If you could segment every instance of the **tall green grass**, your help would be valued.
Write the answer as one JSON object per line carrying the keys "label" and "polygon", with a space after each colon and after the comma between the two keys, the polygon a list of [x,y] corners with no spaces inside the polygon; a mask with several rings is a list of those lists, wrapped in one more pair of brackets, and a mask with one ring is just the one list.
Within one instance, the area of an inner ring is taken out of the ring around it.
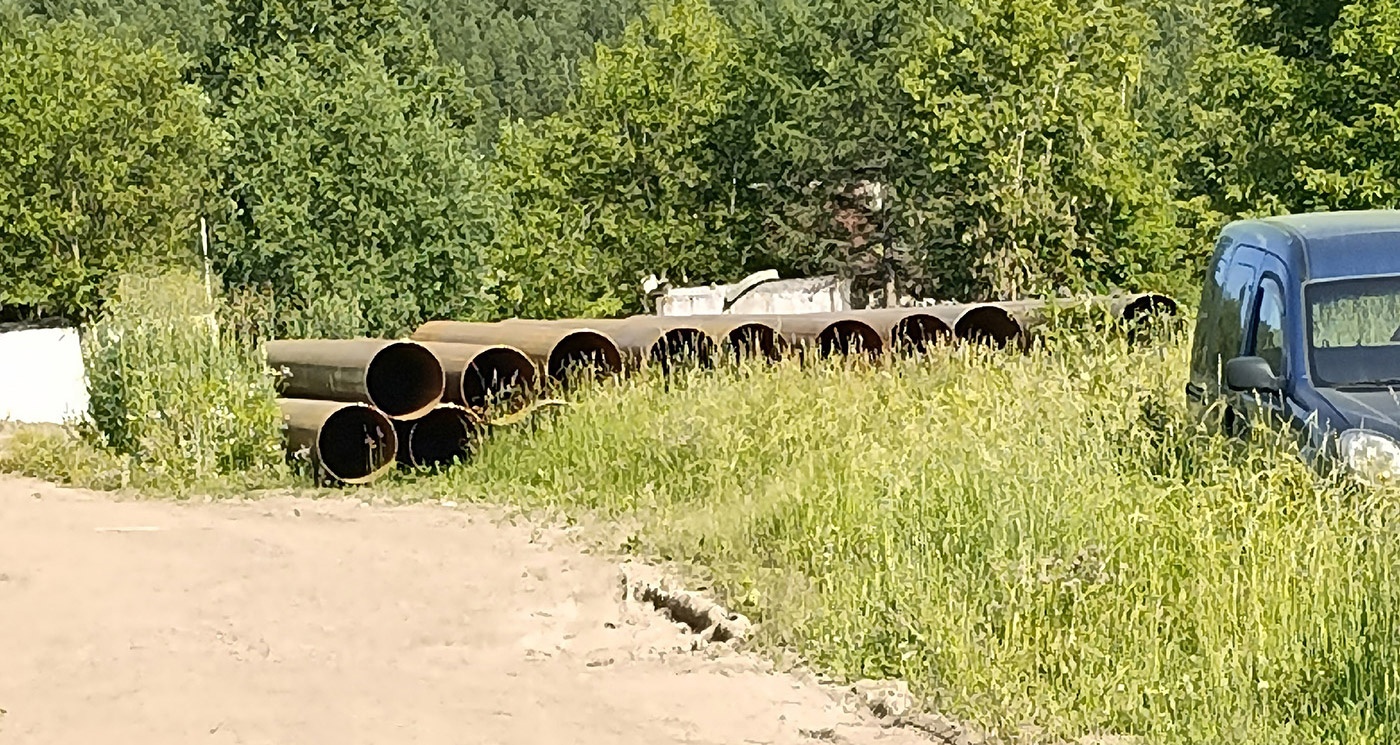
{"label": "tall green grass", "polygon": [[940,710],[1007,735],[1034,724],[1045,741],[1095,734],[1136,735],[1160,743],[1375,743],[1396,741],[1400,688],[1394,493],[1366,492],[1343,480],[1321,480],[1296,460],[1286,439],[1244,446],[1197,430],[1184,408],[1187,344],[1180,338],[1142,349],[1112,338],[1058,339],[1025,355],[953,347],[918,360],[867,367],[849,364],[747,368],[666,381],[647,377],[602,387],[564,411],[492,438],[476,459],[440,477],[385,488],[410,493],[509,501],[613,518],[638,526],[630,547],[644,554],[708,567],[716,588],[728,601],[760,621],[759,643],[796,650],[809,662],[842,676],[906,678]]}
{"label": "tall green grass", "polygon": [[138,487],[179,491],[281,483],[288,477],[273,373],[262,358],[246,317],[231,318],[227,306],[195,273],[181,272],[124,277],[97,321],[83,332],[82,351],[90,401],[88,418],[73,423],[68,437],[48,431],[20,431],[8,442],[0,467],[60,481],[101,488]]}

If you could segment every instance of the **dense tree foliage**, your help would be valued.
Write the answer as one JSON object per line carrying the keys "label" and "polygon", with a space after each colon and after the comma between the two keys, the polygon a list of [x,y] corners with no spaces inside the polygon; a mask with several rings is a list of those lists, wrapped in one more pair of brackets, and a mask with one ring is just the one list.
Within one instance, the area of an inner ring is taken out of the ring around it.
{"label": "dense tree foliage", "polygon": [[178,49],[196,58],[201,57],[226,38],[231,20],[230,9],[226,0],[17,0],[26,3],[33,12],[54,19],[86,24],[94,30],[143,41],[148,44],[172,43]]}
{"label": "dense tree foliage", "polygon": [[1136,104],[1156,26],[1151,16],[1129,4],[1035,0],[967,0],[957,11],[926,20],[898,77],[916,105],[912,122],[931,177],[924,208],[948,223],[949,277],[961,266],[969,273],[963,279],[998,296],[1051,291],[1061,287],[1104,289],[1111,285],[1169,283],[1173,269],[1182,265],[1182,240],[1176,228],[1170,172],[1162,169],[1159,149]]}
{"label": "dense tree foliage", "polygon": [[267,284],[283,301],[287,318],[321,320],[303,328],[327,333],[401,332],[427,317],[470,315],[484,303],[480,281],[483,247],[491,241],[493,205],[474,139],[469,136],[471,102],[460,75],[439,64],[423,31],[406,22],[395,3],[325,0],[288,5],[250,0],[232,34],[221,101],[229,136],[237,144],[225,180],[238,208],[215,259],[226,280],[236,285]]}
{"label": "dense tree foliage", "polygon": [[229,286],[271,295],[284,332],[394,334],[430,316],[602,314],[640,309],[639,280],[654,272],[684,282],[726,281],[753,269],[844,273],[875,303],[896,294],[964,298],[1123,288],[1190,292],[1219,224],[1242,214],[1394,205],[1400,198],[1398,0],[1185,0],[940,0],[445,0],[309,0],[0,0],[1,253],[0,305],[30,313],[88,312],[118,269],[142,262],[197,261],[199,217],[213,226],[211,259]]}
{"label": "dense tree foliage", "polygon": [[198,256],[200,216],[221,212],[222,199],[213,176],[223,153],[225,137],[208,114],[204,93],[181,80],[181,64],[164,49],[95,34],[85,25],[68,22],[21,30],[12,19],[0,31],[0,310],[29,315],[57,313],[84,315],[94,310],[121,271],[154,263],[190,262]]}
{"label": "dense tree foliage", "polygon": [[442,60],[461,65],[481,107],[478,115],[480,138],[485,147],[492,145],[501,121],[534,120],[559,110],[579,84],[582,67],[593,54],[595,43],[612,41],[620,34],[626,21],[640,11],[639,0],[461,0],[445,3],[435,0],[404,0],[407,11],[427,24]]}
{"label": "dense tree foliage", "polygon": [[758,222],[756,243],[769,249],[768,263],[802,273],[838,271],[851,275],[861,290],[883,289],[895,275],[904,280],[904,290],[934,290],[914,282],[930,278],[922,250],[928,246],[927,214],[920,209],[927,185],[924,157],[910,131],[914,101],[899,88],[898,75],[907,42],[920,15],[900,0],[821,0],[809,3],[790,3],[777,0],[741,0],[728,15],[742,34],[750,69],[764,72],[753,76],[742,103],[744,147],[736,151],[750,189],[745,198]]}
{"label": "dense tree foliage", "polygon": [[731,110],[741,66],[733,33],[704,1],[683,0],[656,8],[630,27],[617,47],[601,49],[585,73],[570,108],[535,124],[515,127],[506,134],[499,151],[497,178],[510,186],[513,207],[500,241],[496,269],[518,284],[506,290],[507,303],[499,310],[531,315],[587,312],[637,297],[636,284],[647,272],[662,272],[676,280],[700,280],[733,274],[742,267],[742,252],[729,229],[736,185],[725,169],[721,125]]}

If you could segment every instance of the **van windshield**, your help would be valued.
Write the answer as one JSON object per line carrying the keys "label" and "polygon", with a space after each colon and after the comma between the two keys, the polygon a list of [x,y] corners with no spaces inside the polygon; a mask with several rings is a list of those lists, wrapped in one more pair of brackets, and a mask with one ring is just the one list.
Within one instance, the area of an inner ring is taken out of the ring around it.
{"label": "van windshield", "polygon": [[1306,287],[1311,373],[1318,387],[1400,387],[1400,275],[1314,282]]}

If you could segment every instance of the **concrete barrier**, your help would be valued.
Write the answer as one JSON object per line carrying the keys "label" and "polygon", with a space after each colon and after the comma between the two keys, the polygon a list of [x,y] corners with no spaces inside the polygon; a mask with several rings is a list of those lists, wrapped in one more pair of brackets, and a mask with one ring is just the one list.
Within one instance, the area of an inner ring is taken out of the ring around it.
{"label": "concrete barrier", "polygon": [[59,424],[86,416],[88,409],[88,396],[77,329],[65,326],[36,326],[29,324],[0,324],[0,419],[26,423],[42,423]]}

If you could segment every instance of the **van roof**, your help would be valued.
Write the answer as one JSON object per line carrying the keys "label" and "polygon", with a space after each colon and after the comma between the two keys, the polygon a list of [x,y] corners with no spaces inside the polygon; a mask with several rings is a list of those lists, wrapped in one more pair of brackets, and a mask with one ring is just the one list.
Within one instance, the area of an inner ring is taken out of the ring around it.
{"label": "van roof", "polygon": [[1400,210],[1347,211],[1304,213],[1238,221],[1230,224],[1225,232],[1236,240],[1275,253],[1299,270],[1301,281],[1381,274],[1400,274]]}

